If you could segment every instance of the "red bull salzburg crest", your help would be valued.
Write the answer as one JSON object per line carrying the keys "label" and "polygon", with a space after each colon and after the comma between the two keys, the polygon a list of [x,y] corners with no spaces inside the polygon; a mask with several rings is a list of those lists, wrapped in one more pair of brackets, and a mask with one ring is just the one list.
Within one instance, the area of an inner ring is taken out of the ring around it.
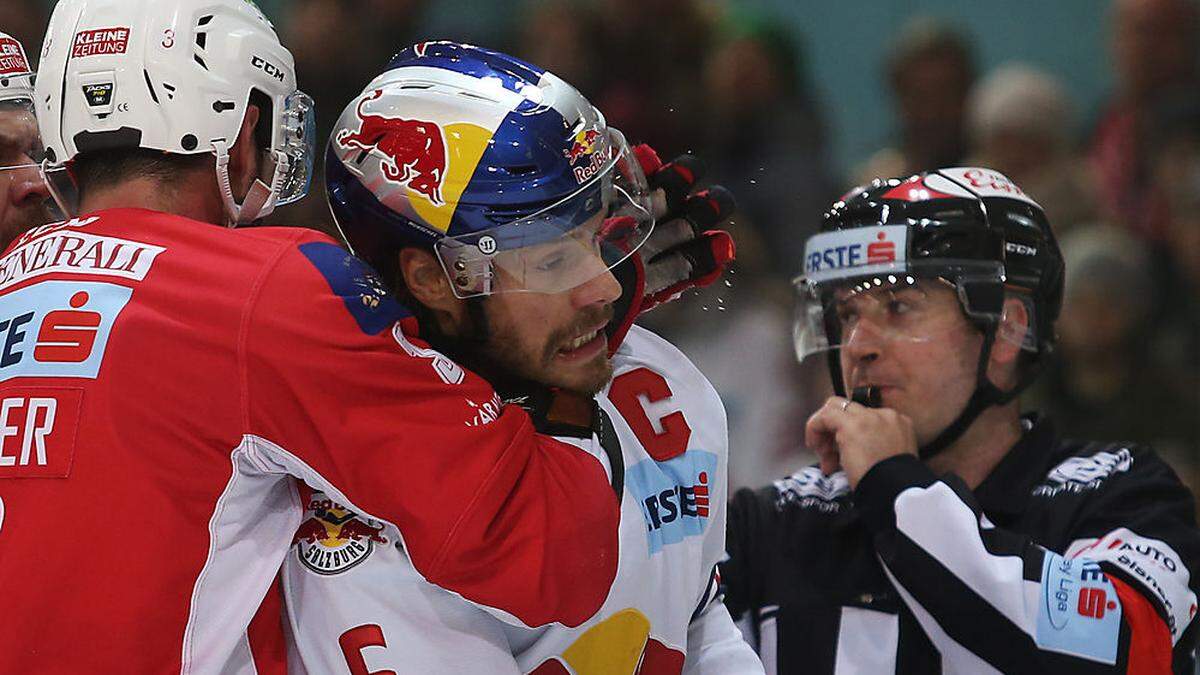
{"label": "red bull salzburg crest", "polygon": [[384,526],[372,520],[359,518],[356,514],[321,493],[315,493],[307,505],[306,516],[294,538],[298,558],[306,567],[319,574],[328,575],[341,573],[360,563],[369,556],[375,544],[388,544],[387,539],[381,536]]}

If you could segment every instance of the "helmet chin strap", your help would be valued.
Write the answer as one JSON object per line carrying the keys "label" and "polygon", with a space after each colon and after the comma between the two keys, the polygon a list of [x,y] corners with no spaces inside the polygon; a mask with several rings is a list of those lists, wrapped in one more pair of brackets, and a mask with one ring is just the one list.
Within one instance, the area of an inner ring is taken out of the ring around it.
{"label": "helmet chin strap", "polygon": [[1041,370],[1046,355],[1041,355],[1036,364],[1030,366],[1014,387],[1008,391],[1002,391],[987,378],[987,368],[996,334],[996,327],[985,328],[976,375],[976,387],[962,412],[933,440],[917,449],[919,456],[923,461],[936,456],[960,438],[983,411],[992,406],[1003,405],[1013,400],[1034,381]]}
{"label": "helmet chin strap", "polygon": [[234,227],[251,223],[270,214],[275,208],[279,193],[286,178],[290,163],[289,159],[285,153],[273,153],[276,162],[270,186],[263,182],[260,178],[256,178],[245,198],[239,206],[233,195],[229,170],[229,148],[224,140],[213,141],[213,148],[216,155],[216,171],[218,183],[227,215],[230,219],[229,226]]}
{"label": "helmet chin strap", "polygon": [[52,199],[65,217],[72,218],[76,216],[74,205],[69,204],[55,180],[50,174],[49,161],[44,158],[39,167],[39,173]]}

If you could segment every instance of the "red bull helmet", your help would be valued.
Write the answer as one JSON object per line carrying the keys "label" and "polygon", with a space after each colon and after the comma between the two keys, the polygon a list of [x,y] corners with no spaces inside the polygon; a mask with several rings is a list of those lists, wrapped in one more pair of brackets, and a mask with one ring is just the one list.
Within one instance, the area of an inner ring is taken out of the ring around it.
{"label": "red bull helmet", "polygon": [[[936,285],[954,290],[966,318],[985,335],[979,360],[975,393],[958,419],[922,451],[927,457],[954,441],[984,408],[1010,400],[1031,382],[1057,342],[1053,326],[1062,305],[1064,263],[1043,209],[1005,176],[991,169],[967,167],[941,169],[906,178],[883,179],[850,192],[825,213],[821,231],[806,242],[804,274],[796,280],[798,302],[794,334],[798,358],[826,354],[835,392],[847,395],[838,351],[860,330],[871,331],[872,339],[915,342],[937,340],[958,325],[921,320],[920,306]],[[1013,389],[1002,392],[986,378],[986,365],[995,340],[1009,340],[1021,347],[1030,366]],[[1022,335],[1002,330],[1005,296],[1022,299],[1030,324]]]}
{"label": "red bull helmet", "polygon": [[[299,200],[308,192],[314,155],[314,113],[311,99],[297,89],[292,53],[282,46],[270,22],[251,0],[61,0],[55,7],[44,42],[36,88],[37,111],[49,162],[49,184],[53,187],[71,160],[81,153],[140,148],[181,155],[213,154],[218,184],[230,224],[248,223],[269,214],[275,207]],[[263,173],[240,204],[233,196],[228,169],[229,151],[252,103],[262,112],[255,136],[265,140]],[[55,198],[69,215],[75,207],[62,198],[70,190],[53,190]]]}
{"label": "red bull helmet", "polygon": [[563,80],[535,66],[491,50],[449,42],[429,42],[405,49],[345,110],[331,135],[326,154],[327,194],[336,223],[351,250],[392,279],[399,249],[415,245],[435,251],[458,298],[516,291],[552,293],[571,289],[610,269],[638,248],[654,226],[646,178],[624,139],[582,95]]}

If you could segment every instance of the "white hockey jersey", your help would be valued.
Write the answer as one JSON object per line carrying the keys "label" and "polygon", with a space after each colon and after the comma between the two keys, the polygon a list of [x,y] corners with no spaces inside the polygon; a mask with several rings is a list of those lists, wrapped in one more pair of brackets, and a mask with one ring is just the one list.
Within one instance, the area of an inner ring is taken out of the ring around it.
{"label": "white hockey jersey", "polygon": [[576,628],[557,624],[529,628],[426,582],[410,564],[392,527],[359,518],[320,493],[313,495],[282,574],[290,632],[289,659],[292,672],[332,674],[532,673],[538,675],[650,675],[763,673],[759,659],[741,637],[720,600],[715,569],[725,550],[727,443],[725,410],[705,377],[674,346],[635,325],[614,357],[614,378],[596,399],[611,420],[620,443],[623,466],[612,466],[598,440],[568,440],[599,458],[623,485],[619,563],[615,581],[600,612]]}

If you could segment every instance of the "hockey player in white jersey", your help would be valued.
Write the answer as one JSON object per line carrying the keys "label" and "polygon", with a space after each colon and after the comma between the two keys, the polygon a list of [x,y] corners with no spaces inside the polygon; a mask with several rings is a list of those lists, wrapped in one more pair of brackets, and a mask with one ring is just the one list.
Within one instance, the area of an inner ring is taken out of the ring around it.
{"label": "hockey player in white jersey", "polygon": [[720,188],[690,195],[696,166],[686,158],[664,166],[647,146],[633,149],[571,85],[534,66],[490,50],[450,43],[423,43],[405,50],[346,108],[330,139],[326,165],[329,202],[348,245],[373,265],[411,311],[425,343],[403,340],[406,349],[424,356],[451,381],[459,362],[486,376],[505,400],[463,402],[476,413],[469,424],[490,424],[502,406],[518,402],[546,428],[605,465],[622,504],[617,573],[601,611],[579,625],[530,626],[483,603],[475,604],[427,582],[412,568],[396,530],[353,513],[321,493],[305,495],[307,511],[283,573],[292,668],[313,673],[517,673],[594,675],[761,674],[761,664],[735,627],[721,600],[715,566],[724,553],[727,439],[723,405],[705,377],[673,345],[631,323],[638,313],[689,288],[714,282],[734,253],[726,233],[700,230],[729,216],[733,200]]}

